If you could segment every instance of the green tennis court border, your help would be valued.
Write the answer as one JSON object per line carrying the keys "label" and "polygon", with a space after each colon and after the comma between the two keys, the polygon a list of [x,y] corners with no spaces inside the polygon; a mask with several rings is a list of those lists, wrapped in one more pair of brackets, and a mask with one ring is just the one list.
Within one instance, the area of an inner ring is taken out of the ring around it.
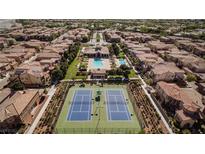
{"label": "green tennis court border", "polygon": [[[91,85],[87,84],[82,89],[86,90],[86,89],[90,90],[91,88],[92,92],[92,104],[92,112],[91,112],[93,115],[89,121],[68,121],[67,119],[67,115],[70,109],[70,104],[73,99],[74,94],[76,90],[81,89],[78,84],[74,85],[76,86],[70,88],[69,90],[62,109],[55,128],[55,133],[66,134],[97,134],[95,133],[104,134],[132,134],[139,133],[141,132],[141,128],[138,120],[134,112],[131,101],[130,100],[126,89],[126,85],[110,85],[104,84],[103,88],[96,85],[89,86]],[[127,121],[123,120],[109,121],[107,115],[107,108],[105,100],[106,98],[105,93],[107,89],[112,90],[116,90],[122,89],[126,100],[127,99],[128,99],[128,103],[127,105],[129,112],[133,114],[133,116],[131,116],[131,120]],[[97,95],[97,91],[101,91],[100,100],[99,105],[96,104],[95,98]]]}

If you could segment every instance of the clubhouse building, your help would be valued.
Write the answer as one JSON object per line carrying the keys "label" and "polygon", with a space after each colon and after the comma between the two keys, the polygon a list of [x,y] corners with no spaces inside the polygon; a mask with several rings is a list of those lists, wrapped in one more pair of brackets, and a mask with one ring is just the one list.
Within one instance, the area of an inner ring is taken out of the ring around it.
{"label": "clubhouse building", "polygon": [[95,47],[86,47],[82,49],[82,51],[83,55],[88,57],[91,58],[109,58],[109,49],[107,47],[101,46],[97,46]]}

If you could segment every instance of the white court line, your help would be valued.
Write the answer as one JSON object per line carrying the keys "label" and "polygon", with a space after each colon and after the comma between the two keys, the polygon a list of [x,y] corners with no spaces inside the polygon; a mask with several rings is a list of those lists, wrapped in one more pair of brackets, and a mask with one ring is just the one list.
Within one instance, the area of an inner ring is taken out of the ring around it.
{"label": "white court line", "polygon": [[[89,93],[89,108],[87,112],[88,112],[88,116],[87,116],[87,119],[89,120],[89,114],[91,114],[92,110],[91,110],[91,105],[92,105],[92,91],[91,90],[89,90],[91,92]],[[90,115],[91,116],[91,115]]]}
{"label": "white court line", "polygon": [[110,94],[109,96],[122,96],[119,94],[114,94],[116,95],[111,94],[113,95]]}
{"label": "white court line", "polygon": [[70,119],[73,112],[73,109],[74,103],[73,103],[76,98],[76,92],[77,94],[76,90],[74,96],[71,106],[69,113],[69,120],[72,120]]}
{"label": "white court line", "polygon": [[127,107],[125,98],[124,97],[124,92],[123,94],[121,89],[120,91],[122,99],[123,97],[124,102],[124,106],[126,110],[127,115],[126,113],[128,119],[130,120],[131,118],[128,113],[130,113]]}
{"label": "white court line", "polygon": [[[85,95],[86,94],[79,94],[79,90],[75,91],[75,93],[72,104],[71,103],[72,108],[71,106],[69,113],[70,111],[69,115],[70,114],[69,116],[69,120],[71,120],[71,115],[74,113],[88,113],[87,121],[88,119],[89,121],[89,115],[90,111],[89,113],[92,103],[92,92],[93,91],[89,90],[90,93]],[[88,96],[90,100],[89,101],[89,107],[88,111],[82,111],[82,107],[84,98],[86,96]],[[75,105],[79,105],[73,102],[76,102],[76,97],[81,97],[81,99],[80,110],[78,111],[73,111],[73,106]]]}
{"label": "white court line", "polygon": [[117,102],[116,96],[113,98],[115,98],[116,108],[117,106],[117,111],[119,111],[119,108]]}
{"label": "white court line", "polygon": [[71,113],[87,113],[89,111],[74,111]]}
{"label": "white court line", "polygon": [[110,112],[117,113],[125,113],[127,111],[112,111]]}
{"label": "white court line", "polygon": [[[85,99],[83,99],[84,97],[85,96],[81,96],[81,98],[80,111],[78,112],[81,112],[82,108],[83,101],[81,101]],[[80,97],[80,96],[79,95],[79,97]]]}
{"label": "white court line", "polygon": [[[122,90],[117,90],[115,91],[120,91],[120,95],[116,94],[117,95],[111,95],[107,92],[109,92],[109,90],[106,91],[106,96],[108,108],[110,117],[110,120],[112,120],[111,113],[126,113],[127,119],[130,120],[131,119],[129,115],[129,111],[127,107],[126,101],[124,95],[124,93],[122,93]],[[113,96],[115,99],[115,103],[114,106],[115,104],[117,108],[117,112],[115,109],[115,111],[111,111],[110,109],[110,105],[111,105],[109,102],[109,96]],[[119,107],[117,103],[117,98],[115,97],[120,96],[122,98],[123,102],[121,105],[123,105],[125,110],[126,111],[121,111],[120,112]]]}
{"label": "white court line", "polygon": [[106,102],[109,114],[109,120],[112,120],[111,116],[110,107],[108,104],[110,103],[108,103],[109,101],[108,91],[110,90],[107,90],[106,92],[106,96],[107,104]]}
{"label": "white court line", "polygon": [[[74,113],[88,113],[88,117],[87,120],[89,120],[89,114],[91,111],[90,112],[88,111],[82,111],[82,105],[83,103],[82,98],[81,99],[81,105],[80,103],[81,106],[79,111],[73,111],[73,106],[75,105],[79,105],[74,103],[75,101],[76,103],[76,97],[81,97],[83,97],[88,96],[90,100],[89,101],[89,107],[91,107],[92,103],[92,92],[90,89],[89,92],[91,93],[87,94],[79,94],[80,91],[88,91],[86,90],[75,90],[75,92],[74,96],[72,100],[71,107],[68,113],[69,117],[67,115],[68,119],[66,120],[74,121],[72,120],[71,119],[71,115]],[[90,108],[88,109],[90,110]]]}

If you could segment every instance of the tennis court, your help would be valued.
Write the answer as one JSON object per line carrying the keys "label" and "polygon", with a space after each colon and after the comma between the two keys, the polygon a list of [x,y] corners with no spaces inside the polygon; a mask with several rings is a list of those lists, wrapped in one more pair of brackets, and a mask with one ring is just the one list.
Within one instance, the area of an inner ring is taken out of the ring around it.
{"label": "tennis court", "polygon": [[131,120],[130,114],[128,110],[126,101],[122,90],[106,90],[106,95],[108,118],[110,120]]}
{"label": "tennis court", "polygon": [[72,121],[80,121],[91,120],[91,116],[92,102],[92,91],[90,90],[76,90],[71,104],[70,106],[70,110],[68,115],[67,120]]}
{"label": "tennis court", "polygon": [[137,117],[135,113],[134,114],[134,109],[127,90],[127,85],[122,85],[104,84],[103,87],[99,87],[99,85],[93,84],[94,85],[89,84],[85,84],[85,87],[80,87],[80,84],[76,84],[70,88],[64,102],[62,109],[55,127],[55,133],[72,134],[114,134],[119,133],[123,134],[138,133],[141,131],[141,127]]}

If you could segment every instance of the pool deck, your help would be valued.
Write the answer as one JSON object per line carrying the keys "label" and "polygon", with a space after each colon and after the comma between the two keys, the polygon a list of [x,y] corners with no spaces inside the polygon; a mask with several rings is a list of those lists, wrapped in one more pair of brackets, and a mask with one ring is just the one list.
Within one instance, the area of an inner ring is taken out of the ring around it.
{"label": "pool deck", "polygon": [[[78,84],[77,84],[69,90],[68,94],[61,112],[56,125],[55,130],[56,133],[65,134],[88,134],[103,133],[107,134],[118,133],[125,134],[132,133],[132,134],[139,133],[141,130],[141,126],[140,128],[139,122],[135,114],[126,89],[126,85],[107,85],[107,84],[102,87],[96,86],[98,85],[93,85],[91,86],[87,84],[84,88],[80,88]],[[92,112],[91,120],[77,121],[68,121],[67,117],[69,113],[73,97],[74,97],[75,91],[80,89],[91,90],[92,90],[93,95],[92,96],[92,109],[91,114]],[[107,109],[106,100],[106,91],[111,89],[116,90],[122,90],[124,94],[126,100],[128,101],[127,106],[129,113],[133,115],[130,120],[109,120]],[[95,99],[97,95],[97,91],[101,91],[100,100],[98,103]]]}
{"label": "pool deck", "polygon": [[[103,65],[104,66],[99,69],[101,69],[110,70],[111,68],[111,64],[109,59],[104,58],[100,58],[102,61]],[[92,66],[93,64],[94,58],[89,58],[88,63],[88,68],[87,69],[88,71],[92,69],[97,69]]]}

